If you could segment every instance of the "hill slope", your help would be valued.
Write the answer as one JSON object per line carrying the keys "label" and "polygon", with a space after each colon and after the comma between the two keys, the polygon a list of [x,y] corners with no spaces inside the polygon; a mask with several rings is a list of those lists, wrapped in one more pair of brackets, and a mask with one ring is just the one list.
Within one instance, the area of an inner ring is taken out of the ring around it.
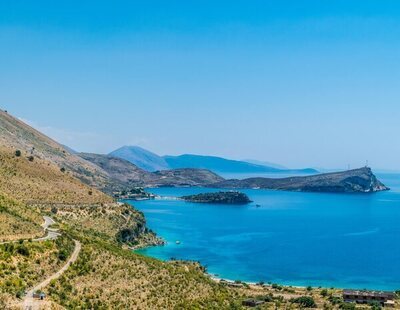
{"label": "hill slope", "polygon": [[37,158],[44,160],[64,169],[86,184],[93,186],[100,189],[106,188],[110,186],[110,181],[108,175],[98,167],[71,153],[61,145],[23,122],[3,111],[0,111],[0,146],[6,147],[10,149],[19,150],[23,151],[26,156],[32,155]]}
{"label": "hill slope", "polygon": [[28,154],[22,151],[21,156],[15,156],[15,150],[0,147],[0,192],[20,201],[27,203],[39,202],[44,203],[48,202],[55,203],[97,203],[112,202],[112,198],[99,191],[84,184],[74,177],[73,173],[66,170],[63,172],[59,167],[52,163],[34,156],[32,161],[28,158]]}
{"label": "hill slope", "polygon": [[390,189],[380,182],[368,167],[340,172],[329,173],[309,176],[283,178],[279,179],[269,178],[251,178],[240,180],[235,179],[227,180],[210,185],[211,187],[226,188],[258,188],[278,190],[300,191],[311,192],[366,192],[366,193],[386,190]]}
{"label": "hill slope", "polygon": [[203,169],[181,169],[165,170],[153,172],[148,172],[125,160],[107,155],[81,153],[79,156],[97,165],[107,173],[117,182],[119,182],[125,186],[141,186],[145,187],[176,186],[204,186],[208,184],[223,181],[224,179],[211,171]]}
{"label": "hill slope", "polygon": [[8,198],[3,195],[0,195],[0,242],[22,239],[27,239],[40,236],[42,234],[43,230],[40,224],[42,224],[43,220],[39,213],[12,199]]}
{"label": "hill slope", "polygon": [[142,169],[150,172],[160,170],[165,170],[170,168],[164,159],[156,154],[137,146],[124,146],[108,154],[111,156],[121,158],[126,160],[132,163]]}

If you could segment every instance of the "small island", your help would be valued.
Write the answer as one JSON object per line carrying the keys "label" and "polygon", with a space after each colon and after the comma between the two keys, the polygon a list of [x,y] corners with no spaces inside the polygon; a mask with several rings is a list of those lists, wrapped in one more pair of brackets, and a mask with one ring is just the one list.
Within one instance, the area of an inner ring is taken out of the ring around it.
{"label": "small island", "polygon": [[180,198],[183,200],[196,203],[205,203],[228,204],[247,204],[252,202],[246,194],[236,191],[230,191],[224,192],[220,192],[210,193],[202,193],[194,195],[184,196]]}

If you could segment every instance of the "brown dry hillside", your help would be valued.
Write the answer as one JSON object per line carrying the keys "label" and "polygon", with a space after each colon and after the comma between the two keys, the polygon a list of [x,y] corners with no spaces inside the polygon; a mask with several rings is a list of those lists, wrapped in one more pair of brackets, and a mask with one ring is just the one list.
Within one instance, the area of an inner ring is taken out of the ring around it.
{"label": "brown dry hillside", "polygon": [[14,149],[0,147],[0,192],[19,201],[30,203],[34,202],[47,203],[85,204],[90,203],[97,203],[112,202],[111,198],[103,193],[84,184],[74,177],[74,174],[68,170],[62,172],[60,168],[54,164],[35,156],[31,162],[26,152],[22,152],[20,156],[16,156]]}
{"label": "brown dry hillside", "polygon": [[42,224],[43,220],[42,216],[32,208],[28,208],[23,204],[2,195],[0,195],[0,242],[22,239],[27,239],[40,236],[43,232],[43,228],[39,225]]}
{"label": "brown dry hillside", "polygon": [[33,156],[52,163],[60,168],[64,168],[76,177],[86,184],[102,189],[106,188],[112,182],[106,172],[97,166],[71,153],[58,143],[23,122],[12,116],[6,112],[0,110],[0,146],[23,151],[25,156],[33,155]]}

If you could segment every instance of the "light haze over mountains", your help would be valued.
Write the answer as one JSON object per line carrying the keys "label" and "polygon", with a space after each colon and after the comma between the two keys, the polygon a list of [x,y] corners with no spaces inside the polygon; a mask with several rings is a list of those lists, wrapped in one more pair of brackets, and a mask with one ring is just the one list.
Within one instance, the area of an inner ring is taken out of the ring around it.
{"label": "light haze over mountains", "polygon": [[233,160],[215,156],[210,156],[189,154],[185,154],[177,156],[166,155],[164,156],[160,156],[143,148],[136,146],[124,146],[108,154],[111,156],[117,157],[126,160],[147,171],[154,171],[172,169],[188,168],[207,169],[219,173],[280,173],[284,172],[301,173],[315,173],[318,171],[310,168],[302,169],[290,169],[274,164],[269,165],[261,162],[255,163],[244,161]]}

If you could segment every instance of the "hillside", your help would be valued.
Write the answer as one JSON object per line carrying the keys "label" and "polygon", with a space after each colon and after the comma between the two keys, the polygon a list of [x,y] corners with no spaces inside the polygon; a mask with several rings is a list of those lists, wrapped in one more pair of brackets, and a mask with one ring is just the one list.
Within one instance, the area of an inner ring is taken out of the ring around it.
{"label": "hillside", "polygon": [[166,162],[162,157],[156,154],[137,146],[124,146],[108,154],[111,156],[121,158],[130,162],[142,169],[151,172],[159,170],[163,170],[170,169],[169,165]]}
{"label": "hillside", "polygon": [[71,153],[58,143],[16,118],[5,112],[0,110],[0,146],[6,147],[13,150],[22,150],[25,156],[30,156],[47,161],[60,168],[63,168],[84,183],[97,188],[102,189],[110,187],[110,180],[106,173],[98,167]]}
{"label": "hillside", "polygon": [[39,202],[44,203],[48,202],[55,203],[65,203],[69,204],[78,203],[82,204],[87,203],[99,203],[112,202],[111,198],[99,191],[84,184],[74,177],[74,173],[65,169],[65,171],[60,168],[53,163],[47,161],[38,156],[34,156],[29,160],[30,153],[22,151],[20,156],[16,156],[15,149],[0,147],[0,193],[5,194],[19,201],[27,203]]}
{"label": "hillside", "polygon": [[257,188],[279,190],[314,192],[363,192],[367,193],[386,190],[389,189],[377,179],[370,168],[366,167],[362,168],[340,172],[329,173],[310,176],[282,178],[281,179],[269,178],[251,178],[240,180],[235,179],[227,180],[210,185],[210,187],[225,188]]}
{"label": "hillside", "polygon": [[126,160],[108,155],[82,153],[78,155],[96,165],[97,165],[103,170],[117,183],[129,188],[133,186],[152,187],[157,187],[168,186],[172,187],[185,186],[204,186],[208,184],[222,181],[224,179],[211,171],[203,169],[176,169],[151,172],[146,171],[140,168]]}
{"label": "hillside", "polygon": [[43,220],[39,213],[35,210],[28,208],[21,203],[6,197],[0,194],[0,242],[39,237],[43,232],[41,226]]}
{"label": "hillside", "polygon": [[137,186],[143,186],[154,178],[151,173],[142,169],[126,160],[108,155],[104,155],[89,153],[79,153],[78,155],[84,159],[98,166],[102,169],[114,180],[120,184],[124,186],[134,185]]}

